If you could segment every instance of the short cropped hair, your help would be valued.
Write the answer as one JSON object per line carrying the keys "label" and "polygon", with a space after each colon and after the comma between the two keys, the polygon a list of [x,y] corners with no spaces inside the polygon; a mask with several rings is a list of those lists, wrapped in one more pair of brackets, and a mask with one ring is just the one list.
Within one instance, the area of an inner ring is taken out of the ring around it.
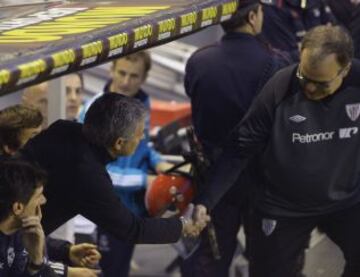
{"label": "short cropped hair", "polygon": [[142,60],[144,65],[144,77],[146,77],[148,73],[151,68],[152,64],[151,57],[148,51],[140,51],[120,58],[119,59],[113,60],[113,67],[115,67],[118,60],[125,59],[131,62],[136,62],[134,61]]}
{"label": "short cropped hair", "polygon": [[17,159],[9,159],[0,161],[0,222],[6,219],[11,214],[13,203],[18,202],[22,203],[25,205],[27,204],[37,188],[45,185],[47,177],[44,171],[27,162]]}
{"label": "short cropped hair", "polygon": [[24,129],[31,128],[35,128],[40,127],[43,121],[43,117],[40,111],[34,108],[22,105],[15,105],[6,108],[0,111],[0,145],[2,148],[6,145],[12,149],[17,150],[21,145],[20,137],[21,133]]}
{"label": "short cropped hair", "polygon": [[145,119],[146,114],[146,110],[143,104],[137,99],[119,94],[113,93],[104,94],[95,100],[86,113],[82,130],[84,135],[88,141],[98,146],[112,147],[119,137],[126,138],[130,138],[135,131],[139,123],[140,122]]}
{"label": "short cropped hair", "polygon": [[260,1],[249,0],[245,1],[244,0],[239,2],[238,7],[236,11],[229,20],[225,21],[221,23],[221,26],[226,33],[231,32],[238,28],[245,26],[248,22],[248,19],[250,12],[258,13],[257,12],[260,5]]}
{"label": "short cropped hair", "polygon": [[301,51],[308,49],[315,50],[313,56],[311,58],[315,63],[322,60],[326,57],[331,54],[335,54],[338,62],[341,67],[344,67],[349,64],[354,56],[354,48],[353,41],[347,30],[340,26],[335,26],[321,25],[323,26],[318,26],[308,31],[305,35],[302,41],[301,47]]}

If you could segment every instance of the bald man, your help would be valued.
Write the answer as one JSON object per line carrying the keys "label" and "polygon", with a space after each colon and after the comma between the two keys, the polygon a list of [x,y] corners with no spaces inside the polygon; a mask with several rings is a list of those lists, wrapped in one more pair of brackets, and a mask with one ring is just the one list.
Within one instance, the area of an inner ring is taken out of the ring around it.
{"label": "bald man", "polygon": [[[77,117],[81,107],[83,99],[83,79],[81,75],[77,73],[73,73],[64,77],[65,81],[66,101],[66,119],[75,120]],[[25,105],[34,107],[40,110],[44,118],[42,126],[45,129],[48,125],[48,96],[49,86],[47,81],[38,85],[33,86],[25,89],[22,99],[22,103]]]}

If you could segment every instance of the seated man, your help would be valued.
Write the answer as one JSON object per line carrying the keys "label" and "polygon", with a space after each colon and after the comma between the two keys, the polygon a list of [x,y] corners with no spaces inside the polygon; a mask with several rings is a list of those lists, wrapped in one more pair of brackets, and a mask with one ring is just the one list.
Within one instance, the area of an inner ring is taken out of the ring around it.
{"label": "seated man", "polygon": [[0,201],[3,205],[0,205],[0,276],[57,276],[50,266],[46,262],[44,257],[45,237],[41,224],[41,205],[45,204],[46,200],[43,194],[43,186],[45,182],[45,176],[43,172],[27,163],[16,161],[0,161]]}
{"label": "seated man", "polygon": [[[43,118],[40,112],[36,109],[20,105],[16,105],[4,109],[0,111],[0,154],[2,158],[13,156],[21,147],[25,145],[28,140],[38,134],[41,130],[41,126]],[[83,244],[73,245],[66,241],[56,240],[48,238],[47,240],[48,248],[48,253],[51,259],[58,261],[62,261],[74,266],[81,266],[92,267],[96,265],[100,259],[100,255],[96,248],[96,246],[91,244]],[[82,276],[87,277],[94,273],[90,270],[85,268],[67,267],[63,265],[60,265],[64,272],[68,271],[68,277],[73,276]]]}

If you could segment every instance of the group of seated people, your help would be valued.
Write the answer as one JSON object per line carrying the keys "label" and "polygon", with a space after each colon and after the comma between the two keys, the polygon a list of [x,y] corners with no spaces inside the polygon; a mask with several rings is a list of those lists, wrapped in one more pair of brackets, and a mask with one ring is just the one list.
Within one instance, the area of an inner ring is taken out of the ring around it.
{"label": "group of seated people", "polygon": [[[98,270],[94,270],[98,265],[101,255],[97,249],[96,245],[85,243],[75,245],[65,241],[45,237],[41,223],[42,215],[41,206],[47,203],[43,191],[47,181],[47,174],[36,165],[17,157],[18,150],[31,138],[40,132],[43,118],[39,110],[21,105],[15,105],[0,111],[1,130],[0,187],[1,192],[0,225],[1,238],[0,242],[1,248],[0,258],[1,262],[0,272],[1,276],[67,276],[71,277],[82,276],[97,276]],[[4,128],[5,123],[9,128]]]}
{"label": "group of seated people", "polygon": [[[57,121],[48,128],[47,115],[47,103],[48,85],[45,83],[26,89],[22,98],[22,104],[8,107],[0,111],[0,139],[1,163],[0,170],[6,179],[9,171],[25,186],[29,188],[26,199],[22,197],[14,199],[5,194],[1,194],[5,201],[10,201],[9,206],[33,207],[30,213],[25,215],[21,211],[14,217],[12,210],[8,210],[6,215],[16,222],[20,220],[15,229],[3,229],[5,246],[7,241],[21,237],[34,236],[36,244],[20,243],[16,245],[16,257],[25,249],[28,255],[24,255],[22,263],[25,267],[9,262],[3,270],[12,274],[29,274],[33,276],[86,276],[96,276],[100,272],[96,268],[100,260],[103,276],[125,276],[129,274],[131,258],[135,243],[142,240],[148,243],[165,243],[177,241],[181,235],[197,235],[204,226],[193,224],[190,212],[186,218],[162,219],[146,222],[139,216],[147,216],[143,196],[146,186],[155,178],[147,173],[151,167],[155,174],[167,170],[171,165],[163,161],[158,153],[149,146],[149,97],[140,87],[145,80],[151,65],[150,55],[142,51],[115,61],[111,67],[112,79],[106,86],[103,95],[97,95],[82,108],[83,80],[80,74],[71,74],[65,77],[66,109],[67,121]],[[77,214],[83,214],[99,226],[98,233],[101,241],[108,236],[106,248],[99,253],[97,246],[87,243],[75,245],[65,241],[48,238],[46,250],[44,244],[44,233],[47,235]],[[69,143],[73,149],[72,154],[81,156],[72,158],[59,148],[64,146],[62,138],[68,137],[69,132],[76,133],[84,142]],[[76,190],[67,180],[68,188],[61,184],[54,185],[57,173],[53,172],[56,167],[63,176],[81,188]],[[87,151],[94,156],[94,162],[88,169],[80,168],[83,162],[88,164]],[[59,162],[65,169],[68,165],[67,158],[75,163],[71,168],[75,173],[65,170],[56,164],[48,165]],[[92,190],[92,181],[99,191],[93,191],[94,206],[86,193]],[[83,204],[89,207],[79,207],[80,200],[72,195],[75,191],[84,198]],[[102,179],[88,181],[87,171]],[[168,235],[154,235],[153,229],[162,229]],[[0,184],[10,186],[19,181],[12,179]],[[69,197],[66,201],[68,206],[66,211],[62,210],[64,203],[60,197]],[[24,182],[23,170],[34,183]],[[49,153],[58,147],[63,159],[59,158],[57,153]],[[62,125],[60,133],[55,136],[51,132]],[[43,223],[41,208],[46,202],[46,197],[50,201],[45,205]],[[43,138],[56,139],[47,145]],[[61,186],[65,193],[61,196],[57,190]],[[102,195],[110,199],[99,203]],[[43,156],[50,157],[51,161],[43,161]],[[100,205],[109,205],[108,210],[102,209]],[[83,180],[76,181],[77,175],[81,175]],[[49,258],[49,262],[44,260],[45,254]],[[21,193],[24,188],[20,188],[16,195]],[[4,252],[5,259],[10,249]],[[86,150],[80,150],[86,143]],[[23,217],[26,224],[20,224]],[[45,184],[45,197],[42,191]],[[100,210],[106,217],[99,215]],[[112,126],[104,126],[105,122]],[[126,208],[133,212],[129,213]]]}

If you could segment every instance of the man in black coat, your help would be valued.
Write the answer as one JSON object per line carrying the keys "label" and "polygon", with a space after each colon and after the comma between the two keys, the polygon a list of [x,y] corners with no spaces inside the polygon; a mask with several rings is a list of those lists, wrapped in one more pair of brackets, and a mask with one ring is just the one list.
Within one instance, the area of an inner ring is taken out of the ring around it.
{"label": "man in black coat", "polygon": [[47,171],[49,178],[45,193],[48,200],[44,208],[43,226],[47,234],[77,214],[81,214],[109,232],[119,239],[135,243],[169,243],[177,241],[181,235],[197,235],[203,226],[199,225],[193,226],[190,216],[181,218],[161,219],[146,219],[135,216],[120,202],[113,189],[112,182],[106,170],[105,165],[120,155],[128,155],[132,153],[143,136],[145,110],[143,106],[138,100],[116,94],[105,94],[97,99],[92,105],[86,114],[84,124],[61,120],[54,123],[46,130],[28,142],[21,152],[25,158],[38,164]]}

